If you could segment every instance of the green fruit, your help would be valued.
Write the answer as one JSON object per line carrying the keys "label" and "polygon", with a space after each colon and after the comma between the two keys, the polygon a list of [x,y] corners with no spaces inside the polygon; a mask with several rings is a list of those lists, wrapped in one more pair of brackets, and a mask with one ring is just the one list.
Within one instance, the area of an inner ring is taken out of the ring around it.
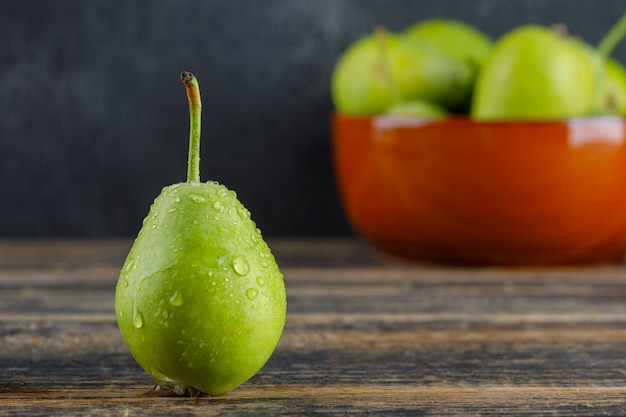
{"label": "green fruit", "polygon": [[593,107],[597,85],[594,65],[585,52],[574,40],[560,35],[544,27],[530,25],[517,28],[504,35],[495,45],[485,62],[476,82],[471,113],[473,117],[480,119],[509,118],[559,118],[584,115],[589,114]]}
{"label": "green fruit", "polygon": [[595,48],[588,44],[581,42],[582,47],[594,67],[596,75],[596,86],[594,102],[589,114],[594,115],[621,114],[625,110],[626,102],[626,74],[621,64],[610,57],[606,58]]}
{"label": "green fruit", "polygon": [[599,113],[606,114],[626,114],[626,70],[621,63],[610,56],[613,50],[622,40],[626,33],[626,12],[622,16],[603,38],[599,43],[596,49],[597,56],[601,59],[604,78],[603,83],[599,92],[599,98],[597,104]]}
{"label": "green fruit", "polygon": [[451,57],[468,66],[471,72],[471,82],[459,104],[453,110],[466,113],[470,106],[474,83],[477,75],[485,59],[492,47],[492,41],[488,36],[474,27],[464,22],[452,19],[438,18],[418,22],[410,26],[405,32],[410,38],[429,44]]}
{"label": "green fruit", "polygon": [[392,105],[405,101],[418,100],[428,100],[445,107],[456,106],[471,86],[471,71],[469,66],[448,56],[429,44],[409,39],[406,35],[395,33],[384,33],[383,37],[379,31],[355,41],[342,55],[334,68],[331,80],[331,92],[335,108],[338,112],[356,114],[380,114]]}
{"label": "green fruit", "polygon": [[626,115],[626,70],[622,64],[613,58],[609,58],[604,61],[605,78],[601,96],[600,109],[605,113]]}
{"label": "green fruit", "polygon": [[408,36],[415,39],[426,42],[438,48],[445,53],[461,61],[469,63],[472,69],[476,72],[478,71],[492,47],[492,41],[488,36],[474,27],[464,22],[452,19],[440,18],[435,18],[418,22],[412,25],[405,31]]}
{"label": "green fruit", "polygon": [[121,271],[116,289],[115,304],[119,328],[132,355],[159,386],[172,390],[180,395],[202,393],[217,395],[233,389],[254,375],[268,360],[280,338],[286,318],[286,297],[283,277],[272,254],[248,212],[238,200],[234,192],[215,182],[201,183],[199,173],[200,99],[197,81],[191,73],[183,72],[182,77],[188,93],[191,116],[189,167],[187,182],[166,186],[154,201]]}
{"label": "green fruit", "polygon": [[404,116],[411,116],[429,118],[437,118],[446,116],[448,113],[446,110],[435,104],[427,101],[422,100],[420,101],[416,100],[414,101],[400,103],[392,106],[385,111],[385,114],[389,115]]}
{"label": "green fruit", "polygon": [[602,114],[606,112],[603,108],[605,90],[606,78],[605,60],[595,47],[579,39],[573,40],[574,44],[581,48],[581,50],[585,55],[593,69],[594,73],[594,84],[595,86],[593,102],[588,112],[589,115]]}

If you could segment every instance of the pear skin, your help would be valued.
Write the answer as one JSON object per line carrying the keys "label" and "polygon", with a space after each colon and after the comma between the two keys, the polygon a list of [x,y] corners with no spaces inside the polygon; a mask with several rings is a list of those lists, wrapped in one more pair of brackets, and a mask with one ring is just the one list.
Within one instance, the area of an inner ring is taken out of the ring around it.
{"label": "pear skin", "polygon": [[479,119],[550,118],[576,117],[589,114],[594,105],[597,87],[596,80],[597,72],[592,61],[583,49],[571,39],[560,36],[547,28],[533,25],[517,27],[499,39],[486,59],[476,82],[471,112],[472,117]]}
{"label": "pear skin", "polygon": [[[281,336],[286,318],[286,295],[283,277],[273,255],[247,210],[232,191],[214,181],[199,182],[199,91],[197,97],[190,100],[191,120],[190,151],[188,181],[165,187],[154,201],[122,268],[116,288],[115,303],[117,320],[122,335],[133,357],[161,388],[171,390],[179,395],[204,394],[217,395],[230,391],[257,373],[271,356]],[[192,77],[191,73],[183,73],[183,82]]]}
{"label": "pear skin", "polygon": [[465,98],[472,85],[473,77],[470,66],[443,53],[430,44],[412,39],[401,33],[388,32],[382,38],[379,31],[361,38],[348,47],[339,59],[333,71],[331,79],[331,92],[334,105],[338,112],[350,114],[381,114],[392,105],[407,101],[420,100],[427,100],[445,108],[455,107]]}

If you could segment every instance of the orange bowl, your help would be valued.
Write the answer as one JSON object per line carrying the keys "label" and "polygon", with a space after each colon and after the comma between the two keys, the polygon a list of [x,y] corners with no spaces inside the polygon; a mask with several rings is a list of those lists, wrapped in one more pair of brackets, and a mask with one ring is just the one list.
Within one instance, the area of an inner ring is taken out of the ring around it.
{"label": "orange bowl", "polygon": [[468,118],[425,119],[391,116],[351,116],[336,114],[333,118],[333,155],[339,191],[347,215],[355,230],[383,251],[406,258],[453,263],[504,264],[552,264],[614,262],[622,259],[626,250],[626,160],[625,119],[618,117],[594,117],[547,121],[474,121]]}

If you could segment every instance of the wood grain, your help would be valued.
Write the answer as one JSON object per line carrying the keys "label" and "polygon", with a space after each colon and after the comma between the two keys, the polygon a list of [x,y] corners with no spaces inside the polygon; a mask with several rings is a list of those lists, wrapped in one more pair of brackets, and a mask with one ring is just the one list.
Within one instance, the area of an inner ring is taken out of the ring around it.
{"label": "wood grain", "polygon": [[119,335],[113,309],[113,295],[118,272],[131,241],[8,241],[0,241],[0,415],[301,415],[552,415],[625,415],[626,411],[626,273],[622,265],[546,268],[450,268],[433,265],[412,264],[384,257],[357,240],[331,240],[269,241],[284,272],[288,296],[288,318],[284,334],[272,358],[256,376],[230,393],[218,397],[180,398],[144,396],[152,386],[150,379],[133,360]]}

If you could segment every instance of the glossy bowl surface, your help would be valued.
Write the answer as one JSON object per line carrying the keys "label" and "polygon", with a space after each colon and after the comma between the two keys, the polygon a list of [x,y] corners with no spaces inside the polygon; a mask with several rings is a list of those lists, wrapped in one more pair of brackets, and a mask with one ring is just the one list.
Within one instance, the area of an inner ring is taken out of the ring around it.
{"label": "glossy bowl surface", "polygon": [[626,251],[626,158],[625,119],[618,117],[599,117],[549,121],[473,121],[467,118],[450,118],[434,120],[388,116],[363,117],[333,115],[333,155],[339,191],[347,215],[355,230],[383,251],[406,258],[453,263],[504,264],[559,264],[619,261]]}

